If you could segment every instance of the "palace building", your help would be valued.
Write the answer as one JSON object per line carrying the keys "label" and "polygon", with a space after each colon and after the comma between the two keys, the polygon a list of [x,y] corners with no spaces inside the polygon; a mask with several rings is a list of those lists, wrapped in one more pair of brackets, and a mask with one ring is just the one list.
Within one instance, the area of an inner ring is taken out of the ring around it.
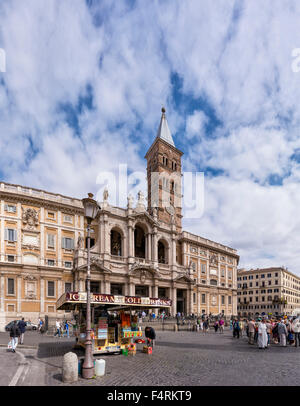
{"label": "palace building", "polygon": [[[99,214],[91,226],[91,291],[116,295],[162,297],[172,299],[172,316],[179,312],[189,314],[237,315],[237,268],[239,257],[235,249],[182,230],[181,179],[182,172],[181,159],[183,153],[176,148],[169,129],[164,108],[156,138],[146,154],[148,187],[148,205],[144,200],[143,194],[139,192],[137,202],[129,195],[126,209],[109,205],[108,191],[103,194],[103,201],[99,203]],[[34,322],[40,317],[65,318],[66,314],[62,311],[56,311],[56,301],[66,291],[84,291],[87,265],[86,236],[83,207],[81,200],[22,186],[4,183],[0,184],[0,329],[12,320],[24,317]]]}
{"label": "palace building", "polygon": [[254,316],[260,314],[276,316],[300,314],[300,278],[283,267],[274,267],[270,268],[254,269],[247,270],[239,268],[237,278],[238,294],[238,306],[237,304],[238,315],[242,317]]}

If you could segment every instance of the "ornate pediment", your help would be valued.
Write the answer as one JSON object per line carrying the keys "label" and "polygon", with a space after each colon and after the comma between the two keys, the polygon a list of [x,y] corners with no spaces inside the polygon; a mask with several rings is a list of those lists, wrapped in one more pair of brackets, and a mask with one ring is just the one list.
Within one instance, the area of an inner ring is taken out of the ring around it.
{"label": "ornate pediment", "polygon": [[153,227],[154,225],[158,226],[158,222],[154,220],[152,216],[146,211],[142,212],[134,212],[131,216],[136,220],[138,219],[143,220],[150,223]]}
{"label": "ornate pediment", "polygon": [[129,274],[130,275],[136,274],[136,272],[141,272],[145,277],[146,278],[148,274],[152,277],[161,278],[161,275],[157,268],[158,267],[155,267],[153,263],[147,263],[143,261],[137,261],[130,267]]}
{"label": "ornate pediment", "polygon": [[192,279],[190,276],[189,271],[185,272],[177,273],[179,274],[175,277],[174,281],[178,281],[177,282],[181,280],[185,282],[194,283],[193,277]]}
{"label": "ornate pediment", "polygon": [[[112,272],[111,270],[104,266],[104,261],[96,257],[91,257],[90,262],[90,266],[91,270],[95,270],[99,271],[103,273],[111,274]],[[80,266],[79,269],[80,270],[84,270],[87,268],[87,264]]]}

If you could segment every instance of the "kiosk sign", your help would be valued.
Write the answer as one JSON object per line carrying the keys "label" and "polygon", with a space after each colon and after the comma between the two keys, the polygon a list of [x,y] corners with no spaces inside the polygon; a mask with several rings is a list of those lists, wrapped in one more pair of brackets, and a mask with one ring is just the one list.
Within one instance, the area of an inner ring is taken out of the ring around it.
{"label": "kiosk sign", "polygon": [[[160,307],[158,306],[168,307],[172,305],[172,300],[168,299],[143,297],[126,296],[92,293],[91,296],[91,303],[95,304],[99,303],[104,304],[114,304],[140,305],[153,306]],[[85,303],[87,299],[87,292],[66,292],[58,301],[58,308],[65,302]]]}

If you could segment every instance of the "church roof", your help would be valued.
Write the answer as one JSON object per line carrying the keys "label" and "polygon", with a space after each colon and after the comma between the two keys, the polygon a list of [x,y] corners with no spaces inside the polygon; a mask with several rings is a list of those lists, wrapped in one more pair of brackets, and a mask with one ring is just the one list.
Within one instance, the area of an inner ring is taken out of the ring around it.
{"label": "church roof", "polygon": [[162,139],[174,147],[175,147],[175,145],[169,128],[165,114],[165,108],[162,108],[162,114],[160,123],[157,134],[156,138],[158,138]]}

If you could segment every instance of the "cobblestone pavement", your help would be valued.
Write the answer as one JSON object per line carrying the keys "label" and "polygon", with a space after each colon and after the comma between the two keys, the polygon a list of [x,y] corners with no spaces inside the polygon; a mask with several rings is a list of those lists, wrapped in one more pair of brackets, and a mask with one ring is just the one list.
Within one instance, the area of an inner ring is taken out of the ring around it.
{"label": "cobblestone pavement", "polygon": [[15,374],[18,367],[22,361],[22,357],[18,354],[17,353],[13,353],[5,348],[1,348],[0,351],[0,386],[8,386],[10,383]]}
{"label": "cobblestone pavement", "polygon": [[[133,386],[173,386],[201,386],[222,385],[229,386],[254,385],[261,386],[300,385],[300,372],[299,368],[300,354],[300,348],[291,347],[283,348],[273,344],[269,349],[260,350],[255,346],[249,346],[246,337],[239,339],[233,339],[231,334],[228,330],[223,334],[216,334],[212,331],[206,335],[196,332],[173,332],[159,331],[152,356],[138,351],[135,356],[112,355],[96,356],[106,360],[106,373],[104,377],[88,380],[79,379],[73,386],[83,385],[88,386]],[[37,351],[27,350],[26,358],[31,361],[31,368],[21,385],[71,385],[62,383],[61,376],[62,357],[67,351],[72,351],[73,339],[60,339],[48,339],[48,342],[41,342]],[[84,357],[83,351],[75,351],[80,358]]]}

